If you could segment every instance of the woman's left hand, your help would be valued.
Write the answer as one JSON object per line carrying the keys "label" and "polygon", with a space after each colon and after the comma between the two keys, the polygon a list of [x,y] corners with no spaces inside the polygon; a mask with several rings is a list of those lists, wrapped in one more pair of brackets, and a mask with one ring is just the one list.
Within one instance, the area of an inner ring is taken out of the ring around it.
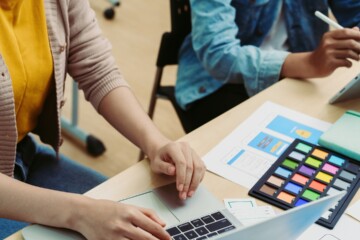
{"label": "woman's left hand", "polygon": [[176,176],[176,185],[179,192],[179,198],[184,200],[188,197],[192,196],[203,178],[205,173],[205,166],[201,158],[197,154],[189,145],[188,143],[182,142],[170,142],[158,150],[154,158],[150,160],[150,165],[152,170],[157,173],[162,173],[171,176]]}

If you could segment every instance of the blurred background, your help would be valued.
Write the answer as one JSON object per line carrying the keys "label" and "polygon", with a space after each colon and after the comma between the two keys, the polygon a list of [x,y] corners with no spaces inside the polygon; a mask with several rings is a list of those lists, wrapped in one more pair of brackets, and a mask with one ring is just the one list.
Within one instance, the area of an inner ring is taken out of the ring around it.
{"label": "blurred background", "polygon": [[[148,106],[156,69],[155,63],[162,33],[170,30],[170,21],[169,0],[153,0],[149,1],[139,0],[121,0],[120,6],[115,8],[115,17],[111,20],[107,20],[104,16],[104,11],[110,7],[111,3],[106,0],[90,0],[90,5],[96,13],[99,24],[105,37],[109,39],[113,47],[113,53],[124,76],[146,112]],[[138,161],[140,150],[121,135],[104,120],[84,98],[83,93],[79,91],[78,127],[95,136],[104,143],[106,150],[101,156],[94,157],[87,153],[84,146],[68,136],[64,135],[64,143],[60,149],[61,153],[110,177],[120,172]],[[174,141],[185,134],[170,102],[165,100],[158,100],[154,115],[154,122],[163,134]],[[66,102],[62,114],[66,119],[71,119],[72,89],[72,80],[69,78],[66,84]],[[176,66],[171,66],[165,68],[162,83],[174,83],[176,78]]]}

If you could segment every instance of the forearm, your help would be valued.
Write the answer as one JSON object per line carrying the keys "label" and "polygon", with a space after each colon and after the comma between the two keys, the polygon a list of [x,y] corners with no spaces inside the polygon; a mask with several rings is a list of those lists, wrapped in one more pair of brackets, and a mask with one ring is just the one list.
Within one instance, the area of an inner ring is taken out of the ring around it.
{"label": "forearm", "polygon": [[154,156],[156,151],[162,146],[170,142],[167,138],[163,136],[143,109],[129,88],[125,87],[120,87],[113,90],[103,98],[99,106],[99,111],[106,120],[116,129],[133,143],[143,150],[151,159]]}
{"label": "forearm", "polygon": [[32,186],[4,175],[0,173],[0,217],[5,218],[33,223],[43,224],[56,227],[75,229],[75,225],[80,217],[79,210],[83,204],[87,203],[87,198],[81,195],[60,192]]}

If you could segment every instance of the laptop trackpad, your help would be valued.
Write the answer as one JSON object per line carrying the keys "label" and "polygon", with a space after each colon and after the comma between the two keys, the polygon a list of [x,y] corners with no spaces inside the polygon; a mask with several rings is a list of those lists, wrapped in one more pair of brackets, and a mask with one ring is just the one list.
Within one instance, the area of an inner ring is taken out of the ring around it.
{"label": "laptop trackpad", "polygon": [[167,223],[167,225],[173,225],[178,223],[178,220],[156,195],[153,191],[149,191],[142,194],[137,195],[120,201],[120,202],[137,206],[154,210],[161,219]]}
{"label": "laptop trackpad", "polygon": [[216,211],[224,208],[221,202],[217,199],[207,189],[200,185],[199,187],[193,196],[184,201],[180,200],[174,183],[157,188],[151,191],[122,200],[121,202],[152,209],[157,213],[162,220],[166,222],[168,226],[175,225],[186,220],[187,220]]}

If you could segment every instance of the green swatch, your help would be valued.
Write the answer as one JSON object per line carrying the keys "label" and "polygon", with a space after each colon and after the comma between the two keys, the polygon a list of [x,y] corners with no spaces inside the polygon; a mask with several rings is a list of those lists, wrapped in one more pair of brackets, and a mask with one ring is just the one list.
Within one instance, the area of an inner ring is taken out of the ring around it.
{"label": "green swatch", "polygon": [[317,168],[321,165],[322,162],[311,157],[308,157],[305,162],[310,165]]}
{"label": "green swatch", "polygon": [[305,197],[311,200],[315,200],[319,198],[320,196],[321,195],[313,191],[309,190],[305,190],[304,194],[303,192],[303,197]]}
{"label": "green swatch", "polygon": [[298,165],[299,164],[295,162],[288,159],[284,159],[286,160],[282,163],[283,165],[289,167],[287,168],[295,169]]}
{"label": "green swatch", "polygon": [[311,151],[312,147],[307,145],[303,143],[298,143],[296,147],[296,149],[301,151],[307,153]]}

